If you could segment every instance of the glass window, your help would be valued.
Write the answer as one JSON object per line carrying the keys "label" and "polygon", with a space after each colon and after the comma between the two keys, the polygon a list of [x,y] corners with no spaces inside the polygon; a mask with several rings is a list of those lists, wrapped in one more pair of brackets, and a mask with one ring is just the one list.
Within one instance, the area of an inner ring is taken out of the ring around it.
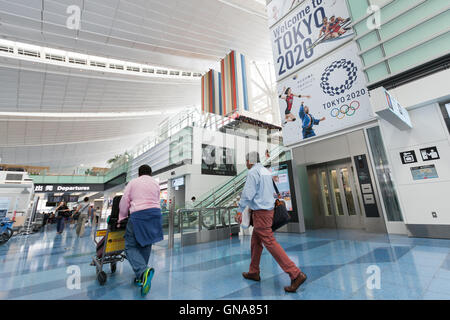
{"label": "glass window", "polygon": [[325,215],[328,216],[332,215],[331,210],[331,203],[328,185],[326,172],[325,171],[321,171],[322,189],[323,196],[322,198],[324,202]]}
{"label": "glass window", "polygon": [[379,127],[378,126],[367,129],[367,132],[370,144],[371,153],[374,161],[376,174],[378,179],[388,221],[403,221],[401,210],[394,185],[392,180],[390,167],[385,150]]}
{"label": "glass window", "polygon": [[447,103],[443,104],[441,104],[440,108],[446,124],[447,128],[450,134],[450,102]]}
{"label": "glass window", "polygon": [[336,215],[340,216],[344,215],[343,205],[342,203],[341,196],[341,192],[339,187],[337,175],[337,171],[333,169],[333,170],[330,171],[331,175],[331,185],[332,193],[334,197],[337,209]]}
{"label": "glass window", "polygon": [[348,169],[346,168],[342,168],[341,170],[341,174],[342,182],[345,194],[345,196],[348,212],[349,215],[352,216],[357,214],[353,197],[353,194],[351,186],[350,186]]}

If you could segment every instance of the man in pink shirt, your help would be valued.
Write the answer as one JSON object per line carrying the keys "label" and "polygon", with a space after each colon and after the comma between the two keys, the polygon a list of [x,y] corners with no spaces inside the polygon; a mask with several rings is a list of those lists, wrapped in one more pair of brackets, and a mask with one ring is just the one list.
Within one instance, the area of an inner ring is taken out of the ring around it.
{"label": "man in pink shirt", "polygon": [[125,236],[125,254],[135,273],[135,284],[141,287],[141,293],[143,297],[148,293],[151,287],[151,281],[155,272],[153,268],[147,267],[151,252],[152,244],[163,240],[162,219],[160,204],[160,187],[157,181],[151,177],[152,169],[147,165],[142,165],[138,170],[139,177],[129,182],[125,189],[119,205],[120,209],[119,216],[119,223],[128,217],[128,212],[130,212],[129,220],[127,224]]}

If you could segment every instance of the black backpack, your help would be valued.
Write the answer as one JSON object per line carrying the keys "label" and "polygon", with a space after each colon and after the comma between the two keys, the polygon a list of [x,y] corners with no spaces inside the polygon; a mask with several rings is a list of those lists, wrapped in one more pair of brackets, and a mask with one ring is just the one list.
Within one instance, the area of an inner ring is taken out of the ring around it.
{"label": "black backpack", "polygon": [[119,206],[122,196],[120,195],[121,196],[116,196],[113,198],[113,202],[110,216],[108,224],[109,229],[112,231],[123,229],[125,229],[126,226],[128,221],[128,217],[120,222],[120,226],[118,229],[117,225],[119,217],[120,208]]}

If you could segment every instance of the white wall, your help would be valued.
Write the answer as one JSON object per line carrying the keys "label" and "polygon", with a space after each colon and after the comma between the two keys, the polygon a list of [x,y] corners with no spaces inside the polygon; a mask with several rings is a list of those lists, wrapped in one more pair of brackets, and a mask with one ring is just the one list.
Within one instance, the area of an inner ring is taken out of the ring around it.
{"label": "white wall", "polygon": [[368,153],[363,132],[360,130],[345,134],[302,146],[297,148],[293,148],[293,162],[297,165],[310,165],[339,160],[346,158],[351,158],[354,156]]}
{"label": "white wall", "polygon": [[[5,186],[6,176],[9,174],[17,174],[22,175],[21,180],[17,181],[7,181],[10,183],[23,184],[23,187],[13,187],[9,186],[0,188],[0,198],[5,198],[9,199],[8,217],[12,217],[14,210],[18,211],[17,216],[25,215],[30,206],[30,201],[34,188],[32,181],[27,181],[30,179],[28,173],[24,172],[0,171],[0,183]],[[27,194],[22,194],[25,188],[28,192]]]}
{"label": "white wall", "polygon": [[409,109],[429,104],[447,99],[450,99],[450,88],[449,84],[450,74],[450,69],[446,69],[446,70],[436,73],[424,78],[411,82],[399,87],[388,90],[404,108]]}
{"label": "white wall", "polygon": [[[12,216],[14,210],[19,212],[16,216],[26,215],[27,210],[30,206],[30,194],[21,194],[24,188],[14,188],[10,189],[0,188],[0,198],[9,198],[8,218]],[[27,191],[33,192],[29,187]],[[17,202],[17,207],[16,205]]]}
{"label": "white wall", "polygon": [[[450,68],[395,88],[388,90],[400,104],[409,111],[413,126],[412,130],[400,131],[386,121],[380,120],[380,127],[392,170],[405,224],[450,225],[450,204],[448,200],[450,187],[450,137],[439,107],[438,102],[448,101],[450,97],[449,81],[450,77]],[[439,178],[426,181],[414,181],[411,174],[410,168],[415,166],[428,165],[435,164]],[[432,147],[437,146],[441,160],[423,162],[419,150],[424,147]],[[402,165],[399,152],[415,150],[418,162],[410,165]],[[437,212],[437,218],[432,217],[431,211]]]}
{"label": "white wall", "polygon": [[[405,224],[450,224],[450,203],[448,199],[450,195],[450,141],[449,134],[438,104],[433,103],[417,108],[410,108],[409,112],[413,126],[411,130],[401,131],[386,121],[380,119],[380,126],[395,180],[397,192],[401,203]],[[435,164],[439,178],[426,180],[414,181],[410,169],[412,167],[427,165]],[[420,154],[420,148],[435,147],[439,150],[440,160],[430,161],[423,161]],[[405,165],[401,163],[400,152],[415,150],[418,163]],[[405,94],[398,94],[398,89],[396,98],[401,102],[409,100],[414,93]],[[431,211],[437,212],[437,218],[432,217]],[[422,91],[427,89],[422,87]]]}

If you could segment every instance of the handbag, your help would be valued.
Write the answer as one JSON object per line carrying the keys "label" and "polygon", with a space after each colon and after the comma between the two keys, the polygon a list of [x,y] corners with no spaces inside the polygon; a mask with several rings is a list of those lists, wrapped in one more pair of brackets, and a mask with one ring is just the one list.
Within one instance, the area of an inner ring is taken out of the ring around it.
{"label": "handbag", "polygon": [[244,229],[248,229],[251,224],[251,215],[249,207],[247,206],[242,213],[242,218],[241,227]]}
{"label": "handbag", "polygon": [[72,217],[74,220],[78,220],[78,219],[81,214],[81,212],[79,211],[75,213],[74,213]]}
{"label": "handbag", "polygon": [[72,217],[74,220],[78,220],[78,219],[81,214],[81,212],[85,210],[89,205],[89,202],[88,204],[84,206],[81,210],[78,210],[78,212],[74,213]]}
{"label": "handbag", "polygon": [[[291,219],[291,218],[288,212],[285,204],[284,201],[280,200],[278,198],[275,200],[274,213],[272,227],[272,231],[275,231],[288,223]],[[280,194],[278,189],[274,181],[272,181],[275,190],[277,195],[279,196]]]}

